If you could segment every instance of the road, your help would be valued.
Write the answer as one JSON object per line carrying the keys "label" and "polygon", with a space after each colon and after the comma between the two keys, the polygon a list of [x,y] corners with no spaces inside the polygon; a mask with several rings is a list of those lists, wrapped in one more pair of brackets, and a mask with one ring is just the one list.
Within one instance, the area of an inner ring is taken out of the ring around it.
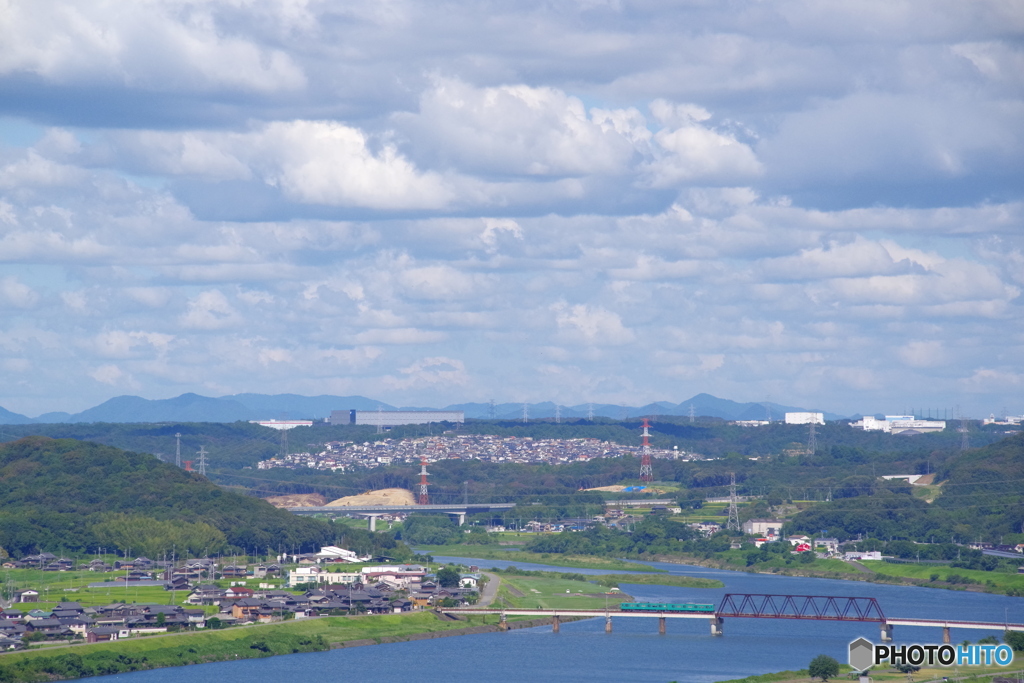
{"label": "road", "polygon": [[476,606],[483,607],[489,606],[495,600],[501,581],[500,577],[496,574],[491,572],[481,572],[481,574],[487,576],[489,580],[485,585],[481,592],[481,597]]}

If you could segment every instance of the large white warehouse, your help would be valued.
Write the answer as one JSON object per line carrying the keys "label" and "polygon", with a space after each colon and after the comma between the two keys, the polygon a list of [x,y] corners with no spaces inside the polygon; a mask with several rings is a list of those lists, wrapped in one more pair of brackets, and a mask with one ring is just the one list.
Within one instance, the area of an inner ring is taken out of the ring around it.
{"label": "large white warehouse", "polygon": [[348,411],[332,411],[330,420],[332,425],[350,424],[389,427],[412,424],[424,424],[436,422],[448,422],[465,423],[464,411],[362,411],[353,409]]}

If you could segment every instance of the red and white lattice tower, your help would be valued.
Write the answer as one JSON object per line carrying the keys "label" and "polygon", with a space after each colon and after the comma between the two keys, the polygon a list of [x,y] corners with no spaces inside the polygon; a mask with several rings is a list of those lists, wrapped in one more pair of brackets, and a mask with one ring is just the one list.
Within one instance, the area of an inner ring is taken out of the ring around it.
{"label": "red and white lattice tower", "polygon": [[640,478],[641,482],[649,482],[653,481],[653,471],[651,461],[651,451],[649,441],[649,422],[647,418],[643,418],[642,423],[643,430],[642,437],[642,452],[640,472]]}
{"label": "red and white lattice tower", "polygon": [[429,500],[428,495],[427,470],[426,468],[427,462],[425,457],[421,457],[421,463],[420,480],[418,500],[418,505],[427,505]]}

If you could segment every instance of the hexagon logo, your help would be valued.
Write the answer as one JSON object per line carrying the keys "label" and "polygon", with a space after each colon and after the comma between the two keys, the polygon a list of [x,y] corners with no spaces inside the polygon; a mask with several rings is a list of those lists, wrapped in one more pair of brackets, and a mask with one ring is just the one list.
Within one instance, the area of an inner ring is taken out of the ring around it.
{"label": "hexagon logo", "polygon": [[874,665],[874,645],[866,639],[862,637],[849,643],[849,650],[848,663],[856,672],[864,671]]}

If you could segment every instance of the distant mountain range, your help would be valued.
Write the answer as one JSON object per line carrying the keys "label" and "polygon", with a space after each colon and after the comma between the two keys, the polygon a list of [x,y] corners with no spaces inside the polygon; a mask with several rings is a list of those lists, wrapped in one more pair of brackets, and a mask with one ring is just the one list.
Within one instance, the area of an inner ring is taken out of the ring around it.
{"label": "distant mountain range", "polygon": [[[332,410],[436,410],[462,410],[468,418],[522,419],[523,403],[465,403],[436,408],[407,406],[397,407],[361,396],[322,396],[309,397],[292,394],[265,395],[261,394],[239,394],[215,398],[188,393],[171,399],[150,400],[135,396],[120,396],[79,413],[51,412],[32,418],[0,408],[0,424],[81,423],[235,422],[240,420],[305,419],[328,418]],[[557,407],[563,419],[585,418],[589,415],[619,419],[661,415],[686,416],[693,410],[693,415],[738,420],[781,419],[785,412],[801,411],[806,409],[772,403],[741,403],[702,393],[680,403],[658,402],[639,407],[610,404],[585,404]],[[556,404],[549,402],[526,404],[527,416],[532,419],[556,417]],[[825,412],[826,419],[840,419],[844,416]]]}

